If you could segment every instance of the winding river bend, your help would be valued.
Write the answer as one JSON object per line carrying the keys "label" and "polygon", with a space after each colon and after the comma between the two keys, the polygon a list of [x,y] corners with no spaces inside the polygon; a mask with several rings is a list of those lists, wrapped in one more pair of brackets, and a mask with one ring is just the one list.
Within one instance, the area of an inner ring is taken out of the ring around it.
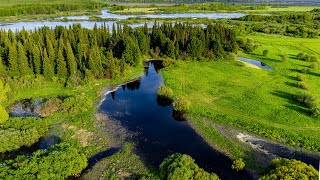
{"label": "winding river bend", "polygon": [[217,173],[221,179],[252,179],[249,173],[245,171],[240,173],[236,173],[231,170],[232,161],[228,157],[213,149],[185,122],[175,120],[173,116],[173,108],[171,103],[162,103],[157,97],[157,89],[163,82],[162,76],[158,73],[159,61],[149,62],[149,66],[146,70],[145,75],[138,80],[121,86],[113,92],[107,94],[99,109],[101,113],[107,114],[109,118],[120,123],[130,131],[135,133],[131,140],[137,144],[137,152],[145,162],[153,167],[157,168],[164,158],[171,154],[178,152],[188,154],[194,158],[197,164],[208,171]]}

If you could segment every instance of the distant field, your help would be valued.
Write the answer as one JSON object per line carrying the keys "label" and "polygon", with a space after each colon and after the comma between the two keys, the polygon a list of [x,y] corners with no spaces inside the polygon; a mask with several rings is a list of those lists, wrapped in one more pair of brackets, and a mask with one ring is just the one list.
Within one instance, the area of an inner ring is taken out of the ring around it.
{"label": "distant field", "polygon": [[[193,103],[189,115],[191,118],[190,122],[207,140],[231,156],[237,156],[241,155],[241,148],[236,148],[229,138],[224,139],[217,133],[216,124],[221,124],[244,130],[295,147],[320,152],[320,130],[319,132],[320,123],[319,118],[314,118],[310,117],[310,110],[300,103],[295,100],[295,96],[302,91],[297,85],[298,81],[296,77],[300,74],[301,69],[310,67],[311,63],[295,59],[296,55],[301,52],[315,55],[320,45],[320,39],[295,38],[280,36],[259,34],[243,37],[253,39],[259,48],[251,54],[241,53],[238,55],[241,56],[259,60],[276,69],[271,72],[238,65],[237,63],[229,62],[179,62],[172,66],[162,71],[166,85],[170,86],[176,95],[186,97]],[[311,69],[306,81],[309,87],[308,92],[320,98],[319,80],[320,74],[319,69]],[[280,54],[288,54],[288,62],[281,62]],[[269,55],[266,57],[261,55],[265,49],[269,50]]]}
{"label": "distant field", "polygon": [[19,4],[55,4],[59,3],[70,4],[81,3],[98,2],[107,2],[103,0],[0,0],[0,6],[9,6]]}

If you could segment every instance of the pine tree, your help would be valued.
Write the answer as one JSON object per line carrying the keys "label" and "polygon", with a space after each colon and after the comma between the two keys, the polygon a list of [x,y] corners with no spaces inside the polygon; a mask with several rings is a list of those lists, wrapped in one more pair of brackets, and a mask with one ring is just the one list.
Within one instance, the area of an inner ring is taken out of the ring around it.
{"label": "pine tree", "polygon": [[3,63],[2,57],[0,55],[0,76],[4,76],[8,74],[7,73],[6,67]]}
{"label": "pine tree", "polygon": [[31,75],[33,74],[32,70],[29,65],[27,56],[26,55],[24,48],[24,47],[19,41],[18,46],[18,60],[19,60],[18,62],[19,66],[20,76]]}
{"label": "pine tree", "polygon": [[61,78],[67,78],[68,74],[68,71],[66,65],[67,67],[64,56],[63,55],[63,51],[62,47],[59,47],[57,59],[57,76]]}
{"label": "pine tree", "polygon": [[66,49],[66,54],[67,58],[66,59],[68,67],[69,75],[71,76],[76,75],[77,71],[77,65],[73,51],[71,46],[69,42],[67,42]]}
{"label": "pine tree", "polygon": [[54,76],[54,68],[50,61],[50,60],[47,53],[46,48],[44,48],[43,53],[43,74],[45,78],[51,80]]}
{"label": "pine tree", "polygon": [[34,73],[38,75],[41,74],[42,65],[41,58],[41,54],[39,49],[35,44],[32,49],[32,60],[34,69]]}
{"label": "pine tree", "polygon": [[89,67],[92,72],[96,77],[100,77],[102,73],[102,69],[101,54],[97,45],[98,44],[94,44],[92,48],[91,49],[89,57]]}
{"label": "pine tree", "polygon": [[16,46],[12,44],[9,47],[9,62],[10,72],[11,76],[20,76],[19,66],[18,63]]}

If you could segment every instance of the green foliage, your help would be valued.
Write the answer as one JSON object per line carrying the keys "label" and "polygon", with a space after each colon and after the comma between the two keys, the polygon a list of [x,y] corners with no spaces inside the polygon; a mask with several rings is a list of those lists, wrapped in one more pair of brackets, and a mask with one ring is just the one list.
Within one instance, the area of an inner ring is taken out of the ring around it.
{"label": "green foliage", "polygon": [[245,164],[243,160],[244,159],[239,158],[241,159],[234,160],[232,166],[231,167],[233,170],[240,171],[244,169],[245,168]]}
{"label": "green foliage", "polygon": [[34,118],[10,118],[6,123],[1,126],[0,133],[0,152],[5,152],[19,149],[22,146],[30,146],[37,142],[38,142],[39,139],[47,134],[49,127],[49,126],[45,120],[38,119]]}
{"label": "green foliage", "polygon": [[81,113],[87,111],[92,108],[93,104],[91,100],[86,97],[87,96],[79,95],[81,96],[70,97],[65,99],[62,104],[61,107],[64,112],[71,113],[76,113],[74,114]]}
{"label": "green foliage", "polygon": [[2,80],[0,78],[0,124],[1,124],[8,120],[9,116],[4,107],[2,107],[2,103],[4,103],[7,99],[7,92],[8,94],[11,90],[10,86],[8,84],[4,84]]}
{"label": "green foliage", "polygon": [[306,74],[301,74],[297,75],[297,80],[302,81],[308,80],[307,79],[307,78]]}
{"label": "green foliage", "polygon": [[157,92],[159,96],[166,98],[172,99],[173,97],[173,91],[167,86],[163,85],[159,87]]}
{"label": "green foliage", "polygon": [[217,175],[213,173],[209,173],[198,167],[198,166],[190,156],[188,155],[176,153],[176,154],[171,155],[164,159],[163,161],[160,165],[160,175],[162,179],[173,180],[184,180],[188,179],[203,180],[215,180],[219,179]]}
{"label": "green foliage", "polygon": [[302,89],[306,89],[305,90],[309,89],[309,86],[304,82],[298,82],[298,85],[297,86]]}
{"label": "green foliage", "polygon": [[288,60],[288,55],[286,54],[281,54],[279,55],[280,57],[282,62],[287,62]]}
{"label": "green foliage", "polygon": [[264,50],[263,52],[263,56],[267,57],[269,53],[269,50]]}
{"label": "green foliage", "polygon": [[278,158],[280,159],[274,159],[271,164],[269,172],[265,175],[263,177],[259,178],[259,180],[263,180],[282,179],[307,179],[314,180],[318,179],[318,174],[319,172],[310,165],[308,165],[300,161],[296,160],[291,160],[283,158]]}
{"label": "green foliage", "polygon": [[31,157],[21,156],[18,157],[14,160],[4,161],[0,167],[0,178],[3,179],[41,179],[65,179],[71,176],[75,176],[81,173],[83,169],[87,166],[87,159],[84,154],[79,151],[77,147],[73,147],[68,144],[64,143],[60,143],[52,148],[45,150],[40,150],[34,153]]}
{"label": "green foliage", "polygon": [[302,103],[306,105],[306,107],[307,107],[311,108],[316,106],[318,103],[318,99],[316,97],[309,94],[305,92],[300,92],[296,97],[296,99],[297,101]]}
{"label": "green foliage", "polygon": [[297,59],[309,62],[318,62],[319,61],[317,57],[313,55],[309,55],[304,53],[301,53],[297,54]]}
{"label": "green foliage", "polygon": [[191,103],[187,98],[183,97],[177,97],[174,101],[173,106],[174,110],[180,112],[185,112],[189,110],[191,105]]}
{"label": "green foliage", "polygon": [[318,106],[316,107],[312,107],[311,110],[311,115],[316,118],[319,117],[320,117],[320,107]]}
{"label": "green foliage", "polygon": [[47,117],[53,114],[53,113],[58,111],[61,107],[60,108],[62,101],[58,98],[51,98],[47,100],[41,105],[41,107],[35,111],[39,114],[39,115],[43,117]]}

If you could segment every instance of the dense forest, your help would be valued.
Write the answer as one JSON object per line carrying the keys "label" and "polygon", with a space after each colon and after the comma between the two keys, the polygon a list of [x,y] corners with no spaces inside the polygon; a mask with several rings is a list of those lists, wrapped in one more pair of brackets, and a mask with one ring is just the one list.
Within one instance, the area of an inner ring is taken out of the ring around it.
{"label": "dense forest", "polygon": [[109,32],[109,28],[105,26],[101,27],[96,27],[92,30],[85,29],[77,25],[68,28],[62,27],[57,27],[54,29],[44,28],[36,30],[32,32],[23,30],[16,33],[3,31],[0,33],[1,45],[1,73],[4,78],[15,78],[27,76],[42,75],[51,81],[56,76],[68,85],[78,84],[93,77],[96,78],[111,78],[118,75],[128,66],[136,66],[140,64],[142,55],[149,55],[149,50],[153,57],[166,56],[173,59],[180,58],[188,58],[199,59],[203,58],[214,59],[222,59],[226,57],[229,52],[236,52],[238,47],[236,40],[236,34],[225,25],[221,24],[214,25],[210,25],[206,28],[196,27],[186,24],[165,24],[159,25],[156,22],[150,34],[146,24],[143,28],[132,29],[128,26],[113,25],[112,32]]}
{"label": "dense forest", "polygon": [[43,14],[41,15],[50,14],[54,14],[58,12],[62,12],[77,11],[86,10],[97,11],[95,10],[108,6],[105,4],[93,2],[89,2],[91,3],[85,3],[69,4],[65,3],[57,4],[47,4],[49,3],[43,4],[20,4],[4,7],[6,8],[0,8],[0,17],[15,16],[30,15],[34,15]]}

